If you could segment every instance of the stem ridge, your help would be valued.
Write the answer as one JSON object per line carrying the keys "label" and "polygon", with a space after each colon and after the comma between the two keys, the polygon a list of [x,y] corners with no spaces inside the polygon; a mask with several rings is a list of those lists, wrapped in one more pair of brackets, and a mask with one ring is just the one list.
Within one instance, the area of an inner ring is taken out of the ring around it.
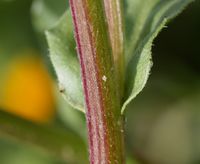
{"label": "stem ridge", "polygon": [[84,91],[85,102],[89,144],[90,150],[90,164],[105,164],[114,163],[118,164],[124,163],[123,140],[123,136],[121,133],[122,124],[121,117],[119,96],[117,87],[115,84],[116,79],[115,74],[112,50],[109,38],[108,30],[106,25],[103,4],[102,0],[70,0],[71,11],[74,25],[75,35],[81,68],[82,76],[82,80]]}

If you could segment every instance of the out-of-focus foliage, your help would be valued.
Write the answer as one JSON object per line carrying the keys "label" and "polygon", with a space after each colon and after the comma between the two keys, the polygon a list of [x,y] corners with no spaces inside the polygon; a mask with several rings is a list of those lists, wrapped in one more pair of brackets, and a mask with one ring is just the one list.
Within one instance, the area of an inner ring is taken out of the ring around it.
{"label": "out-of-focus foliage", "polygon": [[[37,15],[33,15],[33,10],[37,8],[37,11],[46,12],[40,7],[43,5],[37,5],[38,7],[31,7],[33,2],[32,0],[15,0],[11,1],[0,1],[0,84],[0,108],[8,112],[38,123],[41,124],[46,124],[47,122],[53,131],[57,128],[67,132],[68,134],[64,133],[66,141],[59,136],[63,133],[58,135],[57,142],[50,132],[46,131],[46,136],[40,136],[39,133],[42,128],[37,129],[33,126],[17,127],[23,125],[17,122],[12,124],[12,117],[8,117],[11,121],[6,122],[1,118],[0,135],[0,164],[13,164],[18,163],[22,164],[31,163],[63,163],[62,160],[67,160],[76,161],[73,151],[76,150],[76,157],[78,157],[78,151],[81,147],[83,152],[81,156],[85,158],[81,161],[84,163],[87,151],[79,143],[85,142],[85,138],[84,140],[77,136],[81,135],[85,137],[84,123],[83,116],[77,112],[73,113],[74,110],[70,110],[71,117],[61,110],[68,110],[66,104],[57,93],[57,89],[54,84],[52,76],[48,73],[47,68],[49,61],[46,44],[41,44],[41,38],[44,42],[44,30],[32,26],[38,24],[34,20]],[[56,13],[52,20],[49,24],[44,14],[41,21],[48,23],[43,29],[49,25],[60,16],[65,9],[66,0],[61,4],[54,1],[47,0],[38,2],[48,4],[49,12]],[[21,142],[14,142],[10,139],[17,137],[17,136],[23,138],[25,143],[29,143],[27,147],[21,146]],[[45,151],[54,153],[52,154],[57,157],[51,156],[39,149],[33,149],[29,145],[37,145],[32,147],[37,147],[41,144]],[[78,144],[71,147],[69,143],[74,143]],[[57,156],[54,152],[62,152]],[[61,159],[57,159],[59,156],[64,158]],[[8,134],[3,134],[6,130]],[[27,130],[32,133],[27,134]],[[53,146],[49,146],[52,142]],[[73,149],[77,146],[77,150]],[[32,5],[35,6],[36,2]],[[82,130],[80,133],[80,127]],[[42,139],[39,141],[39,137]],[[78,120],[77,125],[76,120]]]}
{"label": "out-of-focus foliage", "polygon": [[166,27],[160,34],[154,43],[153,50],[153,56],[154,64],[149,81],[143,91],[128,107],[132,109],[127,111],[127,128],[129,148],[137,158],[145,163],[158,163],[175,164],[179,163],[184,164],[192,164],[199,163],[200,151],[199,129],[200,127],[200,106],[199,102],[200,88],[200,51],[199,47],[200,41],[200,31],[199,33],[200,23],[199,17],[200,11],[200,2],[196,1],[189,6],[186,10]]}
{"label": "out-of-focus foliage", "polygon": [[34,0],[32,4],[31,11],[32,17],[32,21],[37,32],[43,33],[44,36],[44,31],[52,27],[64,13],[67,7],[67,5],[66,0],[61,0],[58,2],[54,0]]}
{"label": "out-of-focus foliage", "polygon": [[11,143],[7,140],[0,140],[0,144],[1,148],[0,151],[1,155],[0,162],[2,164],[56,164],[64,164],[64,163],[58,160],[56,160],[49,156],[45,154],[39,153],[37,151],[30,149],[30,147],[23,145],[19,145]]}

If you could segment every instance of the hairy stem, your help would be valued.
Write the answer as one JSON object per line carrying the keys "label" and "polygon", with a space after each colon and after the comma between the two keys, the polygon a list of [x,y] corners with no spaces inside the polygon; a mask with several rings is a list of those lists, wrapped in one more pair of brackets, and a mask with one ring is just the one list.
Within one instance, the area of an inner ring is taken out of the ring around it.
{"label": "hairy stem", "polygon": [[114,60],[114,62],[116,73],[118,83],[118,87],[120,96],[121,99],[123,97],[124,85],[124,32],[123,23],[122,16],[123,18],[122,9],[122,0],[104,0],[105,11],[106,15],[109,32],[109,34],[111,42],[112,49]]}
{"label": "hairy stem", "polygon": [[85,100],[87,121],[90,156],[90,163],[98,164],[100,163],[104,164],[115,163],[120,164],[124,163],[123,141],[122,128],[123,127],[122,118],[120,110],[120,103],[118,89],[116,85],[116,78],[111,45],[105,19],[103,0],[70,0],[70,5],[73,18],[75,32],[75,36],[81,69]]}

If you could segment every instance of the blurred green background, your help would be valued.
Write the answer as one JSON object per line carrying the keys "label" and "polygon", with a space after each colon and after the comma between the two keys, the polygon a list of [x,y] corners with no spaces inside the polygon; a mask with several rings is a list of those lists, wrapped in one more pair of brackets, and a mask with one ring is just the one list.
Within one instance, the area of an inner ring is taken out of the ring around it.
{"label": "blurred green background", "polygon": [[[189,6],[183,13],[169,23],[167,28],[163,29],[154,42],[153,51],[153,57],[154,65],[151,72],[151,75],[145,88],[129,106],[126,112],[126,139],[128,163],[167,164],[200,164],[200,54],[200,1],[196,1]],[[65,0],[58,1],[52,0],[0,0],[0,106],[3,110],[40,125],[56,129],[61,129],[77,135],[86,143],[86,131],[84,115],[77,111],[71,110],[69,106],[57,92],[55,76],[48,55],[48,50],[44,34],[44,30],[50,28],[63,13],[67,7]],[[50,164],[65,163],[64,160],[32,147],[30,144],[23,144],[9,137],[5,137],[0,131],[0,164]]]}

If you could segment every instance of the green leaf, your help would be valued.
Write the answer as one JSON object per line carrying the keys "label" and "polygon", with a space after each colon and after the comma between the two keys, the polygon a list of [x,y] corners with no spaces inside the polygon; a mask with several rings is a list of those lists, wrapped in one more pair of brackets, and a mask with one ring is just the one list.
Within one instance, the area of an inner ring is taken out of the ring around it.
{"label": "green leaf", "polygon": [[152,61],[151,53],[152,45],[153,41],[158,34],[168,21],[174,17],[182,11],[192,0],[127,0],[126,15],[126,48],[126,64],[127,68],[126,72],[125,97],[125,101],[122,107],[122,114],[126,107],[138,94],[144,87],[146,83],[149,76],[152,65]]}
{"label": "green leaf", "polygon": [[71,17],[70,13],[68,10],[59,21],[55,27],[47,31],[46,32],[47,39],[50,51],[50,58],[52,62],[56,72],[59,83],[60,88],[60,92],[64,95],[65,100],[74,108],[84,112],[83,94],[81,82],[80,67],[76,53],[75,48],[75,43],[73,35],[73,29]]}

